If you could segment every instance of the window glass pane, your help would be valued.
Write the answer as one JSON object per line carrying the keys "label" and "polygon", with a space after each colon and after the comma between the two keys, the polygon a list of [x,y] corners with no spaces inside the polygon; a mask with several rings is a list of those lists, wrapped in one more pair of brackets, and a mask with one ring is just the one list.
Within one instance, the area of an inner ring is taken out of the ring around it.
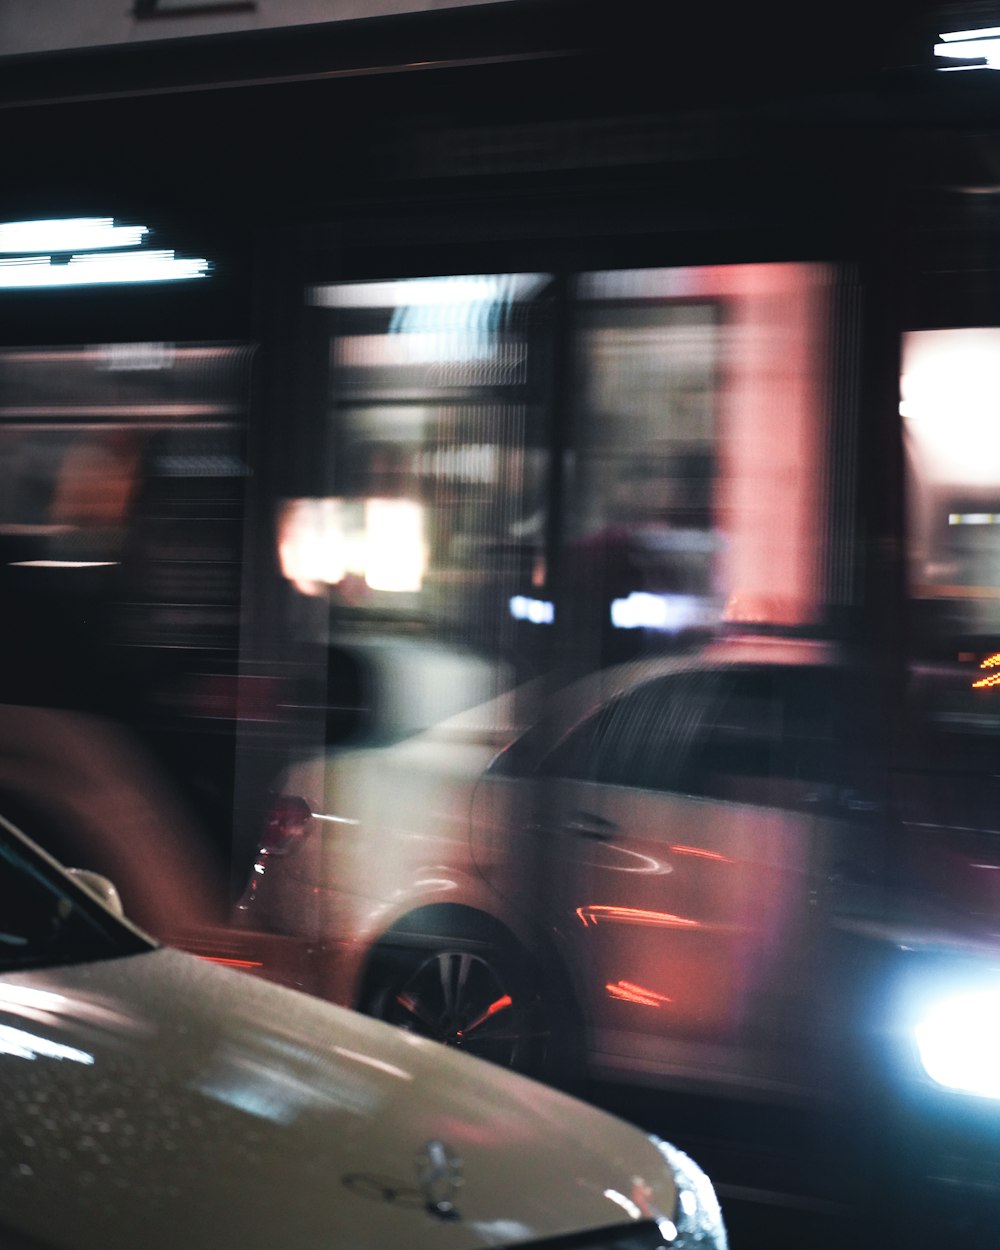
{"label": "window glass pane", "polygon": [[[282,568],[297,588],[328,602],[332,637],[386,634],[416,644],[446,645],[470,654],[469,675],[449,681],[455,711],[510,684],[510,663],[530,671],[523,633],[551,623],[555,611],[547,592],[546,552],[550,433],[547,415],[549,277],[542,273],[447,276],[312,287],[308,299],[328,317],[329,349],[327,495],[320,499],[289,501],[279,522]],[[434,716],[447,714],[448,699],[436,700]],[[493,689],[483,664],[493,665]]]}
{"label": "window glass pane", "polygon": [[923,742],[937,768],[948,762],[948,752],[957,752],[954,762],[970,768],[991,737],[1000,731],[1000,503],[1000,328],[986,327],[911,332],[904,335],[900,403],[907,473],[907,564],[912,627],[910,707],[914,715],[910,726],[931,736]]}
{"label": "window glass pane", "polygon": [[64,964],[111,957],[141,949],[141,942],[111,922],[105,923],[98,908],[82,906],[65,883],[0,830],[0,969],[7,970]]}
{"label": "window glass pane", "polygon": [[834,730],[833,671],[791,666],[784,668],[751,668],[726,674],[724,698],[719,702],[715,716],[704,724],[692,770],[698,792],[710,798],[793,808],[822,797],[833,798],[829,785],[847,786],[850,782],[846,748]]}
{"label": "window glass pane", "polygon": [[801,625],[817,619],[823,604],[826,474],[825,326],[828,276],[818,265],[778,264],[596,272],[580,276],[577,286],[578,445],[576,478],[564,558],[579,647],[602,663],[677,646],[729,620],[769,626]]}
{"label": "window glass pane", "polygon": [[546,761],[542,770],[547,774],[614,785],[657,790],[688,791],[691,785],[690,766],[692,747],[717,695],[718,679],[713,673],[690,673],[651,681],[613,700],[566,739]]}

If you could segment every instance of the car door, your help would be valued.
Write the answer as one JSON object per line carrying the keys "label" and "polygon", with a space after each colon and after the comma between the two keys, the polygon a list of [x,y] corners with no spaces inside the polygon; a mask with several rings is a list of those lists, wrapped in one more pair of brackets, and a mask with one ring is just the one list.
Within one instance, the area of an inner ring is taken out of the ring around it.
{"label": "car door", "polygon": [[776,1028],[801,983],[808,935],[817,805],[815,754],[800,722],[810,700],[793,676],[768,666],[695,668],[646,681],[614,698],[577,727],[540,762],[535,827],[549,854],[545,874],[551,915],[562,937],[598,1048],[656,1063],[658,1038],[731,1044],[759,1029]]}

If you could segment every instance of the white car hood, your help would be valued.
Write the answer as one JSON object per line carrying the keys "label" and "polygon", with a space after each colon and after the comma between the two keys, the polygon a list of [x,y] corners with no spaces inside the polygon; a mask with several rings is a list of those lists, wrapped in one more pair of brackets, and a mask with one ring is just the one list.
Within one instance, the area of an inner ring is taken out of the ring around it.
{"label": "white car hood", "polygon": [[[625,1223],[639,1211],[671,1217],[677,1202],[672,1176],[654,1141],[612,1118],[497,1068],[344,1010],[168,949],[104,961],[0,978],[0,1088],[4,1102],[0,1137],[0,1228],[73,1250],[196,1250],[288,1250],[433,1246],[467,1250]],[[445,1187],[460,1217],[449,1222],[427,1211],[428,1194],[418,1179],[419,1160],[429,1141],[440,1141],[461,1163],[461,1185]]]}

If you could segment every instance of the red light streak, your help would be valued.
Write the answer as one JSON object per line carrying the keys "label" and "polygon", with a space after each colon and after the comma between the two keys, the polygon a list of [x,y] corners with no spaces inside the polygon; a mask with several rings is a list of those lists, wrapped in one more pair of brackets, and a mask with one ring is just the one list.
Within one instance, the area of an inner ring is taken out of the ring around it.
{"label": "red light streak", "polygon": [[668,849],[672,852],[679,855],[685,855],[719,862],[730,863],[734,862],[730,857],[723,854],[691,846],[683,845],[671,845]]}
{"label": "red light streak", "polygon": [[600,920],[617,923],[673,928],[695,929],[704,927],[701,921],[664,912],[610,905],[586,905],[576,909],[576,913],[586,928],[592,923],[595,927]]}
{"label": "red light streak", "polygon": [[199,955],[201,959],[221,965],[247,969],[252,968],[259,968],[263,967],[262,961],[244,960],[219,956]]}
{"label": "red light streak", "polygon": [[513,1001],[510,995],[504,995],[495,1001],[482,1013],[463,1030],[458,1031],[460,1036],[467,1034],[479,1027],[495,1014],[511,1006]]}
{"label": "red light streak", "polygon": [[624,980],[620,980],[615,983],[607,983],[605,987],[611,997],[640,1005],[658,1007],[673,1002],[671,998],[657,992]]}

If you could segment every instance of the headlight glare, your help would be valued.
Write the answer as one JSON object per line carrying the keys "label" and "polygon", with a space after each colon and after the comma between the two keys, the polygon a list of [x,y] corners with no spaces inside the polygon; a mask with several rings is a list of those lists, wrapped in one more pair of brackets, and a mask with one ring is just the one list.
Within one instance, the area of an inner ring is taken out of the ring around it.
{"label": "headlight glare", "polygon": [[920,1059],[926,1073],[938,1084],[949,1089],[983,1097],[1000,1099],[1000,986],[960,993],[936,1001],[924,1011],[914,1029]]}

